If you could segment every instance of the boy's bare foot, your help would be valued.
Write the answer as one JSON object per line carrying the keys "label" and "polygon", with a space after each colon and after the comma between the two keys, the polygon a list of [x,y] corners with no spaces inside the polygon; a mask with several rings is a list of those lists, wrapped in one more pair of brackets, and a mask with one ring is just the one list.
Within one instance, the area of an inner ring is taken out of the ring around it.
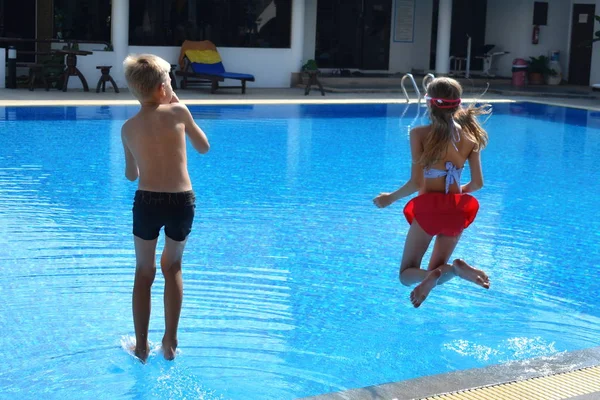
{"label": "boy's bare foot", "polygon": [[464,261],[459,259],[453,260],[453,268],[455,273],[461,278],[474,283],[484,288],[489,289],[490,285],[489,277],[487,275],[484,271],[475,268],[471,266]]}
{"label": "boy's bare foot", "polygon": [[424,302],[430,292],[437,284],[437,282],[441,275],[441,271],[439,268],[430,272],[424,280],[418,285],[414,289],[409,296],[414,307],[417,308]]}
{"label": "boy's bare foot", "polygon": [[142,346],[138,347],[137,345],[132,346],[132,352],[133,350],[135,356],[143,363],[145,363],[150,353],[149,345],[147,342],[146,346]]}
{"label": "boy's bare foot", "polygon": [[167,360],[172,360],[174,359],[176,355],[176,351],[178,344],[178,343],[177,339],[171,340],[166,339],[168,338],[163,338],[162,342],[162,346],[164,357]]}

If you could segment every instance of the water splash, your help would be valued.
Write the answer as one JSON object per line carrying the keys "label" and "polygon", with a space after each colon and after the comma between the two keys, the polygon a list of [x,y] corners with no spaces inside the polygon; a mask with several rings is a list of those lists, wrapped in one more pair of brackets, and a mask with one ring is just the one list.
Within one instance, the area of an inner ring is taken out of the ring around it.
{"label": "water splash", "polygon": [[557,353],[555,342],[548,342],[540,337],[527,338],[529,337],[513,337],[505,340],[499,343],[494,347],[461,339],[455,340],[442,346],[444,350],[457,353],[461,356],[471,358],[481,362],[486,362],[492,360],[499,362],[507,362],[519,360]]}

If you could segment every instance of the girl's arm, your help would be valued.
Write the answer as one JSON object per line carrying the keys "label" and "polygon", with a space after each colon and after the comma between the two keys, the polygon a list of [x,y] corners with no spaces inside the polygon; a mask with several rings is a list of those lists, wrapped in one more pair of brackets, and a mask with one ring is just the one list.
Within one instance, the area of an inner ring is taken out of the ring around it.
{"label": "girl's arm", "polygon": [[406,197],[416,192],[421,188],[423,181],[423,168],[418,162],[420,159],[423,152],[422,141],[422,129],[428,129],[427,127],[413,128],[410,133],[410,142],[412,162],[410,179],[401,187],[392,193],[382,193],[373,200],[376,206],[380,208],[385,208],[401,198]]}
{"label": "girl's arm", "polygon": [[482,188],[484,183],[482,170],[481,163],[481,151],[472,151],[468,158],[470,171],[471,175],[471,181],[461,187],[463,193],[471,193],[476,191]]}

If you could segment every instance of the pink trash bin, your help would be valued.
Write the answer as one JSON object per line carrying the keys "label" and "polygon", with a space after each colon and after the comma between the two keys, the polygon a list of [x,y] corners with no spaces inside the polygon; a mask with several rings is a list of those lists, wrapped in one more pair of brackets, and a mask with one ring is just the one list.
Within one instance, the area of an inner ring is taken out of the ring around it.
{"label": "pink trash bin", "polygon": [[526,60],[518,58],[513,60],[512,71],[512,86],[517,87],[524,87],[526,84],[527,73],[527,69],[528,65]]}

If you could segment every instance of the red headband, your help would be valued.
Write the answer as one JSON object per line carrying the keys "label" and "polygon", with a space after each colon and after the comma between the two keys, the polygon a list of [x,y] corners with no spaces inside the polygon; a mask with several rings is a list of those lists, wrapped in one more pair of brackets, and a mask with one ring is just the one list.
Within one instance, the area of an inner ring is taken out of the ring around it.
{"label": "red headband", "polygon": [[445,109],[454,108],[458,107],[461,103],[461,99],[452,99],[434,98],[430,97],[426,94],[424,97],[426,101],[427,100],[430,101],[431,105],[441,109]]}

